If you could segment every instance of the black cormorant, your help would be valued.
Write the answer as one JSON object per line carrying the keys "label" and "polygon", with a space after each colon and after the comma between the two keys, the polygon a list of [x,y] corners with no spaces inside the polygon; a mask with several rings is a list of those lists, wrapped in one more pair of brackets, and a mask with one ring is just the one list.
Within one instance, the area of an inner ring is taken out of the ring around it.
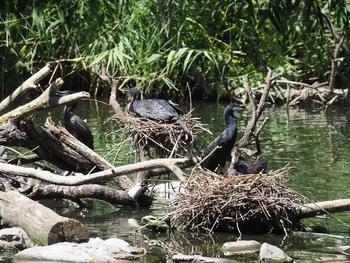
{"label": "black cormorant", "polygon": [[[71,133],[74,137],[87,146],[93,150],[94,148],[93,146],[94,142],[93,137],[91,131],[85,122],[77,115],[72,111],[77,107],[78,103],[77,101],[66,105],[65,106],[63,111],[64,117],[64,123],[65,127],[69,133]],[[60,95],[66,95],[71,94],[74,92],[67,90],[65,91],[58,91],[57,93]]]}
{"label": "black cormorant", "polygon": [[231,103],[226,108],[224,112],[224,118],[227,128],[216,138],[211,142],[205,150],[203,156],[203,160],[201,164],[202,167],[212,171],[215,171],[219,166],[222,168],[224,167],[227,160],[231,159],[230,153],[232,149],[235,144],[237,135],[237,123],[238,113],[234,112],[235,104]]}
{"label": "black cormorant", "polygon": [[227,174],[232,176],[244,174],[257,174],[261,172],[266,171],[267,167],[267,160],[264,158],[259,158],[258,160],[254,161],[239,162],[240,152],[241,151],[237,148],[236,148],[231,151],[231,154],[232,158],[230,166],[227,171]]}
{"label": "black cormorant", "polygon": [[127,91],[126,98],[128,105],[128,109],[133,111],[139,116],[154,120],[160,120],[165,121],[176,120],[176,123],[178,123],[189,137],[190,140],[192,138],[189,131],[186,126],[181,120],[180,114],[183,114],[182,110],[175,106],[172,102],[161,99],[151,99],[141,100],[141,91],[138,87],[133,87]]}

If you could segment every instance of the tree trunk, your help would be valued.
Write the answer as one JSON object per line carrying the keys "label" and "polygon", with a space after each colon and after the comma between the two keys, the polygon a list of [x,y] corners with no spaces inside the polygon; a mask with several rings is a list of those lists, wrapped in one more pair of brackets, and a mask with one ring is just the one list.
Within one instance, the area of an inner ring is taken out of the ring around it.
{"label": "tree trunk", "polygon": [[0,216],[4,222],[12,226],[18,226],[25,230],[28,235],[35,244],[42,245],[49,245],[54,243],[67,241],[70,242],[82,242],[88,240],[88,232],[86,228],[83,224],[76,220],[60,216],[50,209],[14,191],[8,192],[0,192]]}

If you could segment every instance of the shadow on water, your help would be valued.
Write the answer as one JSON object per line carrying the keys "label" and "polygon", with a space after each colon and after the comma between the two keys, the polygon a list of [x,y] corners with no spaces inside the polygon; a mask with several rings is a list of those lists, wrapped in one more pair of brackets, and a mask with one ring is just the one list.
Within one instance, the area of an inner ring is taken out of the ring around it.
{"label": "shadow on water", "polygon": [[[273,139],[262,143],[263,156],[269,160],[269,169],[278,169],[288,164],[295,167],[290,174],[289,186],[312,201],[330,200],[350,197],[350,125],[345,118],[345,111],[339,110],[330,111],[327,115],[316,110],[300,110],[281,108],[266,109],[264,116],[270,118],[259,137]],[[51,200],[48,204],[59,213],[69,217],[76,218],[86,224],[92,237],[120,237],[132,243],[134,242],[134,234],[138,226],[141,217],[150,213],[157,213],[157,209],[138,211],[126,208],[114,207],[100,201],[91,201],[91,209],[72,209],[62,202]],[[252,239],[281,246],[292,256],[312,262],[313,258],[332,257],[332,254],[326,254],[326,247],[349,243],[345,238],[348,234],[350,219],[350,213],[342,213],[335,216],[341,220],[334,219],[330,215],[323,219],[305,220],[309,224],[317,224],[327,227],[330,232],[343,233],[344,239],[333,239],[325,237],[303,237],[295,236],[286,238],[277,236],[243,236],[247,240]],[[144,229],[142,233],[146,235],[154,245],[150,254],[142,261],[147,262],[164,262],[169,252],[195,253],[210,256],[222,256],[219,248],[224,242],[236,240],[239,236],[225,233],[216,233],[212,236],[188,234],[184,235],[178,234],[172,237],[166,234],[152,233]],[[96,152],[102,156],[108,155],[107,160],[119,165],[135,161],[127,155],[130,147],[127,143],[115,159],[115,145],[124,141],[115,122],[106,120],[114,114],[108,106],[100,103],[88,102],[80,102],[75,112],[86,120],[94,136]],[[202,121],[214,134],[203,134],[203,144],[208,143],[224,129],[222,117],[225,104],[195,103],[193,115],[202,117]],[[240,138],[250,117],[249,110],[240,110],[241,116],[238,127]],[[54,122],[62,121],[62,107],[51,111]],[[47,112],[37,115],[37,121],[43,123],[47,116]]]}

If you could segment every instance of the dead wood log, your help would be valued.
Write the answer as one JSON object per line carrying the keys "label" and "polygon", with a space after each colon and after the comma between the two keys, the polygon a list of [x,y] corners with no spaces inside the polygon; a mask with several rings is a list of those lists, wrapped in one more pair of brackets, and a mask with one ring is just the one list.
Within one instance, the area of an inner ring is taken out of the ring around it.
{"label": "dead wood log", "polygon": [[10,175],[15,175],[24,176],[36,179],[53,184],[66,185],[74,186],[75,185],[80,185],[113,178],[126,174],[157,168],[166,168],[170,171],[174,173],[180,180],[185,180],[182,170],[176,166],[176,162],[183,162],[185,159],[168,159],[156,159],[148,161],[132,164],[125,165],[123,166],[94,173],[88,174],[90,175],[77,174],[64,177],[63,176],[59,176],[50,172],[31,168],[18,166],[10,164],[0,164],[0,172]]}
{"label": "dead wood log", "polygon": [[28,189],[26,189],[26,195],[31,198],[37,200],[41,199],[54,198],[62,198],[73,199],[88,198],[101,200],[116,205],[125,205],[133,207],[137,206],[136,205],[136,201],[128,195],[127,191],[119,190],[112,189],[104,186],[93,184],[89,184],[77,186],[73,186],[51,185],[41,183],[34,186],[28,194]]}
{"label": "dead wood log", "polygon": [[[98,171],[103,170],[110,169],[115,167],[88,147],[79,141],[63,128],[54,126],[49,120],[45,124],[49,131],[65,145],[71,149],[88,162],[94,166],[90,168],[95,167]],[[121,176],[115,179],[118,184],[121,188],[123,190],[129,189],[133,186],[133,182],[126,176]]]}
{"label": "dead wood log", "polygon": [[95,165],[84,158],[79,154],[60,142],[60,140],[41,127],[38,127],[30,120],[25,121],[20,119],[12,119],[3,124],[0,124],[0,144],[8,146],[21,146],[31,150],[40,157],[40,158],[49,162],[64,170],[75,171],[78,165],[78,170],[82,172],[89,172]]}
{"label": "dead wood log", "polygon": [[14,191],[8,192],[0,192],[0,216],[4,222],[13,226],[18,226],[25,230],[28,235],[35,244],[42,245],[49,245],[54,243],[67,241],[70,242],[82,242],[88,240],[88,232],[86,228],[83,224],[76,220],[60,216],[50,209]]}
{"label": "dead wood log", "polygon": [[56,107],[60,105],[66,104],[83,98],[90,98],[89,93],[85,92],[81,92],[69,95],[62,97],[58,96],[54,96],[54,94],[63,84],[63,79],[59,78],[53,82],[40,96],[32,101],[13,110],[1,116],[0,117],[0,124],[5,122],[12,118],[17,118],[31,113],[35,110],[39,110]]}
{"label": "dead wood log", "polygon": [[316,217],[314,216],[319,215],[333,213],[342,212],[346,211],[350,211],[350,199],[339,199],[337,200],[325,201],[307,204],[304,204],[304,205],[300,207],[298,216],[300,219],[307,218]]}
{"label": "dead wood log", "polygon": [[0,112],[2,111],[21,94],[33,89],[37,88],[37,84],[51,72],[50,66],[48,64],[28,79],[21,85],[10,95],[6,98],[0,103]]}

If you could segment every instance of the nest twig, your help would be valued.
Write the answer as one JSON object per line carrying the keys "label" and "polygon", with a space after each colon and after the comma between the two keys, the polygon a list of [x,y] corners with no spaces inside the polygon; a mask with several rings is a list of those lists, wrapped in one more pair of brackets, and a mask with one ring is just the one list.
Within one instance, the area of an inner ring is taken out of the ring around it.
{"label": "nest twig", "polygon": [[291,168],[287,167],[264,174],[259,174],[247,175],[225,178],[214,173],[206,171],[195,171],[188,180],[183,189],[170,204],[170,224],[175,227],[184,229],[195,230],[206,229],[211,231],[215,229],[225,229],[234,230],[237,232],[266,232],[271,230],[271,227],[286,233],[294,227],[299,221],[296,216],[298,204],[303,203],[294,191],[283,185],[286,180],[286,175]]}
{"label": "nest twig", "polygon": [[[133,115],[128,115],[125,117],[116,117],[120,123],[124,126],[121,131],[126,137],[134,137],[134,146],[138,146],[135,148],[143,149],[147,148],[155,153],[155,156],[152,156],[153,158],[158,157],[163,157],[176,156],[181,157],[188,154],[188,141],[185,140],[186,136],[180,125],[175,122],[168,122],[151,120],[146,118],[137,117]],[[192,117],[189,111],[186,115],[181,116],[181,120],[186,126],[190,132],[194,141],[205,129],[200,121],[200,117]]]}

